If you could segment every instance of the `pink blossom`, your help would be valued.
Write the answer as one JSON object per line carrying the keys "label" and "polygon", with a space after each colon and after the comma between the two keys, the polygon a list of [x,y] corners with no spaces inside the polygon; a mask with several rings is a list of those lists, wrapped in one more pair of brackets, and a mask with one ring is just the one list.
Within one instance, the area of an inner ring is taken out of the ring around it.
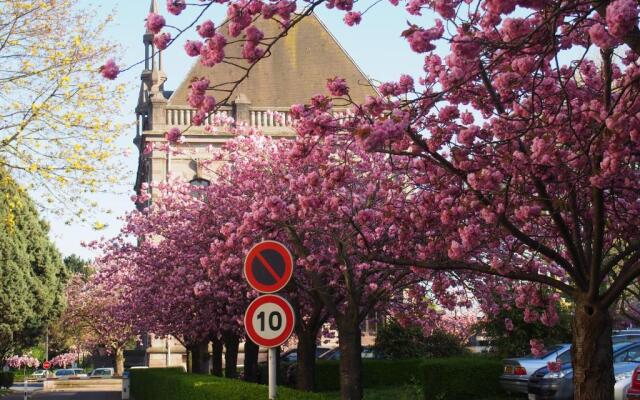
{"label": "pink blossom", "polygon": [[610,33],[615,37],[622,40],[629,32],[638,27],[638,3],[634,0],[614,0],[606,7],[606,20]]}
{"label": "pink blossom", "polygon": [[264,36],[263,32],[253,25],[252,25],[245,29],[246,40],[254,42],[258,42],[262,40]]}
{"label": "pink blossom", "polygon": [[166,22],[163,16],[155,13],[149,13],[146,20],[146,26],[149,31],[155,34],[159,33],[162,29],[165,26]]}
{"label": "pink blossom", "polygon": [[180,13],[186,9],[186,1],[184,0],[167,0],[167,9],[171,14],[175,15],[179,15]]}
{"label": "pink blossom", "polygon": [[547,363],[547,367],[550,372],[560,372],[562,369],[562,363],[558,361],[550,361]]}
{"label": "pink blossom", "polygon": [[171,127],[165,134],[165,139],[171,143],[178,143],[182,141],[183,139],[182,132],[179,128],[175,127]]}
{"label": "pink blossom", "polygon": [[357,25],[361,22],[362,18],[362,16],[360,12],[355,11],[351,11],[346,13],[343,20],[349,26]]}
{"label": "pink blossom", "polygon": [[543,341],[539,339],[532,339],[530,340],[531,352],[532,354],[537,357],[541,356],[545,354],[545,350]]}
{"label": "pink blossom", "polygon": [[187,40],[184,46],[186,52],[188,56],[193,57],[200,55],[200,52],[202,48],[203,44],[202,42],[198,41]]}
{"label": "pink blossom", "polygon": [[214,36],[216,32],[214,23],[211,20],[207,20],[204,22],[196,28],[199,35],[203,38],[210,38]]}
{"label": "pink blossom", "polygon": [[146,155],[150,154],[154,151],[153,150],[154,147],[152,142],[147,142],[149,143],[146,143],[144,148],[143,150],[143,154]]}
{"label": "pink blossom", "polygon": [[155,47],[159,50],[165,50],[168,46],[168,45],[171,40],[171,34],[166,32],[162,33],[161,33],[154,35],[153,42]]}
{"label": "pink blossom", "polygon": [[588,33],[593,43],[602,48],[610,48],[615,46],[620,43],[618,40],[607,32],[605,26],[599,23],[595,23],[588,31]]}
{"label": "pink blossom", "polygon": [[408,40],[412,50],[419,53],[429,52],[435,49],[435,45],[431,42],[441,38],[444,32],[444,27],[441,20],[437,19],[435,27],[428,29],[413,27],[403,32],[403,36]]}
{"label": "pink blossom", "polygon": [[120,71],[119,67],[118,67],[113,59],[109,59],[103,66],[101,66],[99,70],[102,76],[107,79],[112,80],[116,79]]}
{"label": "pink blossom", "polygon": [[335,77],[327,80],[327,87],[332,96],[336,96],[339,97],[347,95],[349,91],[347,84],[345,79],[339,77]]}

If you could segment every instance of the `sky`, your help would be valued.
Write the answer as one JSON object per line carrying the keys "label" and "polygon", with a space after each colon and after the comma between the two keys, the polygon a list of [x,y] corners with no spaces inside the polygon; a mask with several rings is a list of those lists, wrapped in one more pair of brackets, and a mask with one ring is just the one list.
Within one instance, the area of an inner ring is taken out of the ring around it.
{"label": "sky", "polygon": [[[384,0],[365,12],[360,26],[347,27],[342,20],[344,13],[320,8],[317,14],[355,62],[371,79],[381,81],[396,80],[403,73],[419,76],[423,63],[422,57],[410,51],[407,42],[399,36],[407,26],[408,14],[403,10],[394,7]],[[131,199],[137,164],[137,150],[132,141],[136,133],[133,126],[119,140],[123,153],[118,155],[128,178],[127,182],[121,182],[117,188],[110,188],[95,198],[102,208],[109,208],[110,212],[97,215],[87,222],[75,221],[67,225],[63,219],[49,218],[51,226],[51,236],[63,255],[77,254],[84,258],[94,258],[95,254],[83,247],[81,243],[116,235],[122,226],[121,215],[134,208]],[[121,51],[116,58],[119,65],[126,67],[143,60],[144,50],[142,39],[144,24],[151,0],[80,0],[82,7],[93,7],[98,19],[113,15],[113,22],[107,29],[108,40],[120,45]],[[165,52],[163,61],[168,80],[164,87],[168,90],[173,90],[187,73],[193,62],[183,51],[182,46],[185,39],[194,39],[198,35],[191,30]],[[119,76],[120,82],[127,83],[126,103],[122,105],[122,113],[117,122],[133,123],[135,119],[134,110],[139,92],[141,67],[135,67]],[[194,10],[177,17],[169,15],[165,9],[165,0],[158,0],[159,5],[169,24],[181,27],[187,26],[194,18]],[[204,18],[219,22],[225,14],[225,6],[215,4],[213,11],[205,13]],[[412,18],[410,22],[425,26],[433,24],[433,17],[426,15]],[[370,0],[360,0],[354,9],[361,11],[374,3]],[[96,220],[107,226],[101,230],[95,230],[92,225]],[[131,154],[127,157],[125,149],[129,149]]]}

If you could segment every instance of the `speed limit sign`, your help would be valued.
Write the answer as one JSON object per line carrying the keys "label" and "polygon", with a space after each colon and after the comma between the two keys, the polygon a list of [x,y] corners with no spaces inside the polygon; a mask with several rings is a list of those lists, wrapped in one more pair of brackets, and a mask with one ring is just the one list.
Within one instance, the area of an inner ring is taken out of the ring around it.
{"label": "speed limit sign", "polygon": [[294,312],[292,307],[288,301],[281,297],[276,295],[263,295],[254,300],[249,306],[245,314],[244,321],[245,329],[250,339],[255,343],[261,346],[269,348],[277,347],[286,342],[294,330],[295,320]]}

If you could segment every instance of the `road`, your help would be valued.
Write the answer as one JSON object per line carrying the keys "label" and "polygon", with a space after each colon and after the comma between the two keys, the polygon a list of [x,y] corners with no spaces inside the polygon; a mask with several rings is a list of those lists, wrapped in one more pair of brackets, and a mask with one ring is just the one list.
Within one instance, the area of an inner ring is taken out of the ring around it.
{"label": "road", "polygon": [[[121,399],[121,392],[110,391],[96,392],[82,391],[84,392],[41,392],[35,393],[29,396],[29,399],[40,400],[117,400]],[[2,400],[23,400],[23,394],[14,394],[2,398]]]}

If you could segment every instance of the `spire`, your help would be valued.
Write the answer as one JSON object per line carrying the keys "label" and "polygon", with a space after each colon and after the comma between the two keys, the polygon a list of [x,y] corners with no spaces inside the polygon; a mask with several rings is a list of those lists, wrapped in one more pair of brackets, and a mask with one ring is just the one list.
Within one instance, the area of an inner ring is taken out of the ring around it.
{"label": "spire", "polygon": [[[162,68],[162,51],[157,51],[153,43],[154,34],[147,29],[143,36],[143,41],[145,48],[145,62],[141,77],[142,82],[140,95],[138,103],[137,112],[147,115],[147,129],[154,129],[154,127],[166,124],[163,119],[164,111],[164,107],[167,101],[165,97],[164,87],[167,77]],[[159,9],[157,0],[151,0],[149,9],[150,13],[159,13]]]}
{"label": "spire", "polygon": [[157,0],[151,0],[150,8],[150,12],[153,13],[158,13],[158,9],[159,11]]}

